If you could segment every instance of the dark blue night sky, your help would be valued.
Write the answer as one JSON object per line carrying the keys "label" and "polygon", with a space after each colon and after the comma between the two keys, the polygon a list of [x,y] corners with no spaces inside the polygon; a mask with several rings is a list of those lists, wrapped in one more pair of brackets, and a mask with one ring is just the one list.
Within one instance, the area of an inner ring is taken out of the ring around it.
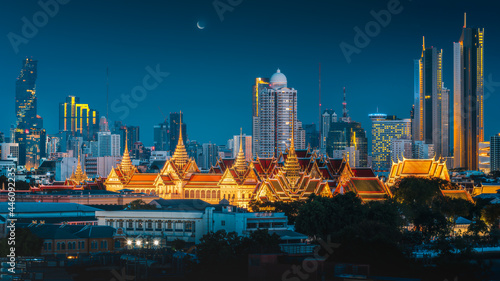
{"label": "dark blue night sky", "polygon": [[[408,118],[412,103],[413,79],[413,60],[421,55],[422,36],[426,36],[426,44],[443,48],[444,85],[453,90],[452,42],[459,40],[463,23],[463,13],[467,11],[467,26],[485,27],[484,59],[485,89],[485,135],[487,139],[500,131],[498,108],[500,101],[500,25],[498,18],[499,4],[495,1],[415,1],[401,0],[399,5],[400,13],[392,15],[390,23],[381,29],[359,53],[351,55],[349,64],[339,46],[343,42],[353,45],[356,25],[361,28],[374,19],[370,12],[385,9],[391,1],[299,1],[221,0],[215,2],[232,10],[224,12],[222,22],[214,6],[214,1],[80,1],[74,0],[61,6],[56,14],[15,52],[8,38],[10,31],[22,36],[23,16],[32,21],[35,13],[43,10],[36,1],[2,0],[0,35],[0,88],[3,96],[0,105],[0,131],[6,132],[15,121],[14,105],[15,83],[24,57],[32,57],[39,61],[37,87],[38,109],[49,135],[58,131],[58,105],[68,95],[75,95],[105,116],[106,110],[106,66],[110,69],[110,104],[114,101],[117,108],[124,105],[120,98],[122,94],[129,95],[134,87],[143,85],[143,79],[148,73],[147,67],[170,73],[155,86],[155,80],[149,80],[150,89],[134,106],[123,120],[124,124],[141,126],[141,140],[147,145],[152,145],[153,125],[162,122],[168,112],[183,110],[190,140],[223,144],[242,127],[244,133],[251,134],[251,90],[255,77],[270,77],[279,67],[288,79],[288,85],[297,89],[299,94],[298,118],[305,124],[318,122],[318,62],[322,64],[322,106],[341,112],[342,87],[346,86],[349,112],[353,119],[361,122],[369,134],[370,122],[367,116],[378,108],[382,112]],[[111,122],[125,116],[124,111],[112,110],[110,105]],[[197,20],[207,25],[202,31],[196,27]]]}

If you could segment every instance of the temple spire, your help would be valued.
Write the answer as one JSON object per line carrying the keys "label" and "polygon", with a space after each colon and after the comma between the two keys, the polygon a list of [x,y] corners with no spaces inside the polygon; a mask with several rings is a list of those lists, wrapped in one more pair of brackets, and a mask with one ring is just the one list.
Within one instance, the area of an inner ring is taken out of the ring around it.
{"label": "temple spire", "polygon": [[121,166],[121,170],[126,173],[129,173],[132,169],[132,164],[129,153],[128,148],[128,128],[126,131],[126,136],[124,153],[122,159],[120,166]]}
{"label": "temple spire", "polygon": [[186,165],[189,159],[186,149],[183,142],[182,135],[182,112],[180,112],[179,117],[180,122],[179,123],[179,139],[173,157],[172,155],[172,159],[176,166],[181,169]]}
{"label": "temple spire", "polygon": [[293,187],[295,186],[300,176],[300,165],[295,151],[294,140],[295,134],[294,136],[295,130],[294,131],[295,123],[295,111],[292,110],[292,133],[291,144],[288,153],[286,161],[285,160],[284,170],[288,179]]}
{"label": "temple spire", "polygon": [[234,168],[240,174],[245,172],[247,168],[244,151],[243,152],[242,135],[242,128],[240,128],[240,144],[239,151],[237,157],[235,161]]}

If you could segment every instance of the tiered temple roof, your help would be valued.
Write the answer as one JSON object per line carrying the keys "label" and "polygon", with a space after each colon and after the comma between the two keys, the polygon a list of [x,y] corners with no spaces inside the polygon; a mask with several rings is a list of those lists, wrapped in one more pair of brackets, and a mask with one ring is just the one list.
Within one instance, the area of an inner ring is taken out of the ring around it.
{"label": "tiered temple roof", "polygon": [[396,180],[401,178],[413,176],[416,177],[431,177],[440,178],[449,181],[450,179],[447,167],[445,161],[441,161],[441,159],[436,160],[434,159],[405,159],[405,158],[401,161],[399,159],[397,163],[393,163],[390,172],[387,182],[387,184],[391,186],[395,184]]}

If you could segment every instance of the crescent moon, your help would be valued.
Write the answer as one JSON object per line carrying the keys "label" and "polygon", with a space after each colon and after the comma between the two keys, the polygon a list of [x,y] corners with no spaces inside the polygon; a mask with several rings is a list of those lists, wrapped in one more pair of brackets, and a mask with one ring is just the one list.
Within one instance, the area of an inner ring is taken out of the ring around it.
{"label": "crescent moon", "polygon": [[197,27],[201,30],[205,28],[205,26],[202,26],[200,23],[200,21],[197,22]]}

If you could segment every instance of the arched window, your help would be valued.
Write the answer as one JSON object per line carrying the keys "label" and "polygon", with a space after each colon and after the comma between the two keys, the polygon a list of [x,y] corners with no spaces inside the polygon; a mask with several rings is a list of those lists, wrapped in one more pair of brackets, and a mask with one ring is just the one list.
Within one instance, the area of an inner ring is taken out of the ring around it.
{"label": "arched window", "polygon": [[206,197],[207,199],[211,199],[212,195],[211,197],[211,191],[209,190],[207,191],[206,192]]}
{"label": "arched window", "polygon": [[205,192],[203,189],[201,192],[201,198],[204,199],[205,199]]}
{"label": "arched window", "polygon": [[57,250],[60,250],[61,248],[61,246],[59,242],[57,244]]}
{"label": "arched window", "polygon": [[72,242],[68,242],[68,250],[74,249],[72,247]]}
{"label": "arched window", "polygon": [[195,198],[195,194],[194,190],[191,190],[190,192],[190,196],[191,200],[193,198]]}
{"label": "arched window", "polygon": [[189,198],[189,192],[187,189],[185,192],[185,198]]}
{"label": "arched window", "polygon": [[214,190],[210,193],[212,193],[212,199],[217,199],[217,191]]}
{"label": "arched window", "polygon": [[200,191],[198,190],[196,190],[196,194],[195,198],[198,199],[200,199]]}
{"label": "arched window", "polygon": [[217,191],[217,194],[216,199],[219,200],[220,200],[220,191]]}
{"label": "arched window", "polygon": [[61,244],[61,250],[65,250],[66,248],[66,246],[64,242],[62,243]]}

